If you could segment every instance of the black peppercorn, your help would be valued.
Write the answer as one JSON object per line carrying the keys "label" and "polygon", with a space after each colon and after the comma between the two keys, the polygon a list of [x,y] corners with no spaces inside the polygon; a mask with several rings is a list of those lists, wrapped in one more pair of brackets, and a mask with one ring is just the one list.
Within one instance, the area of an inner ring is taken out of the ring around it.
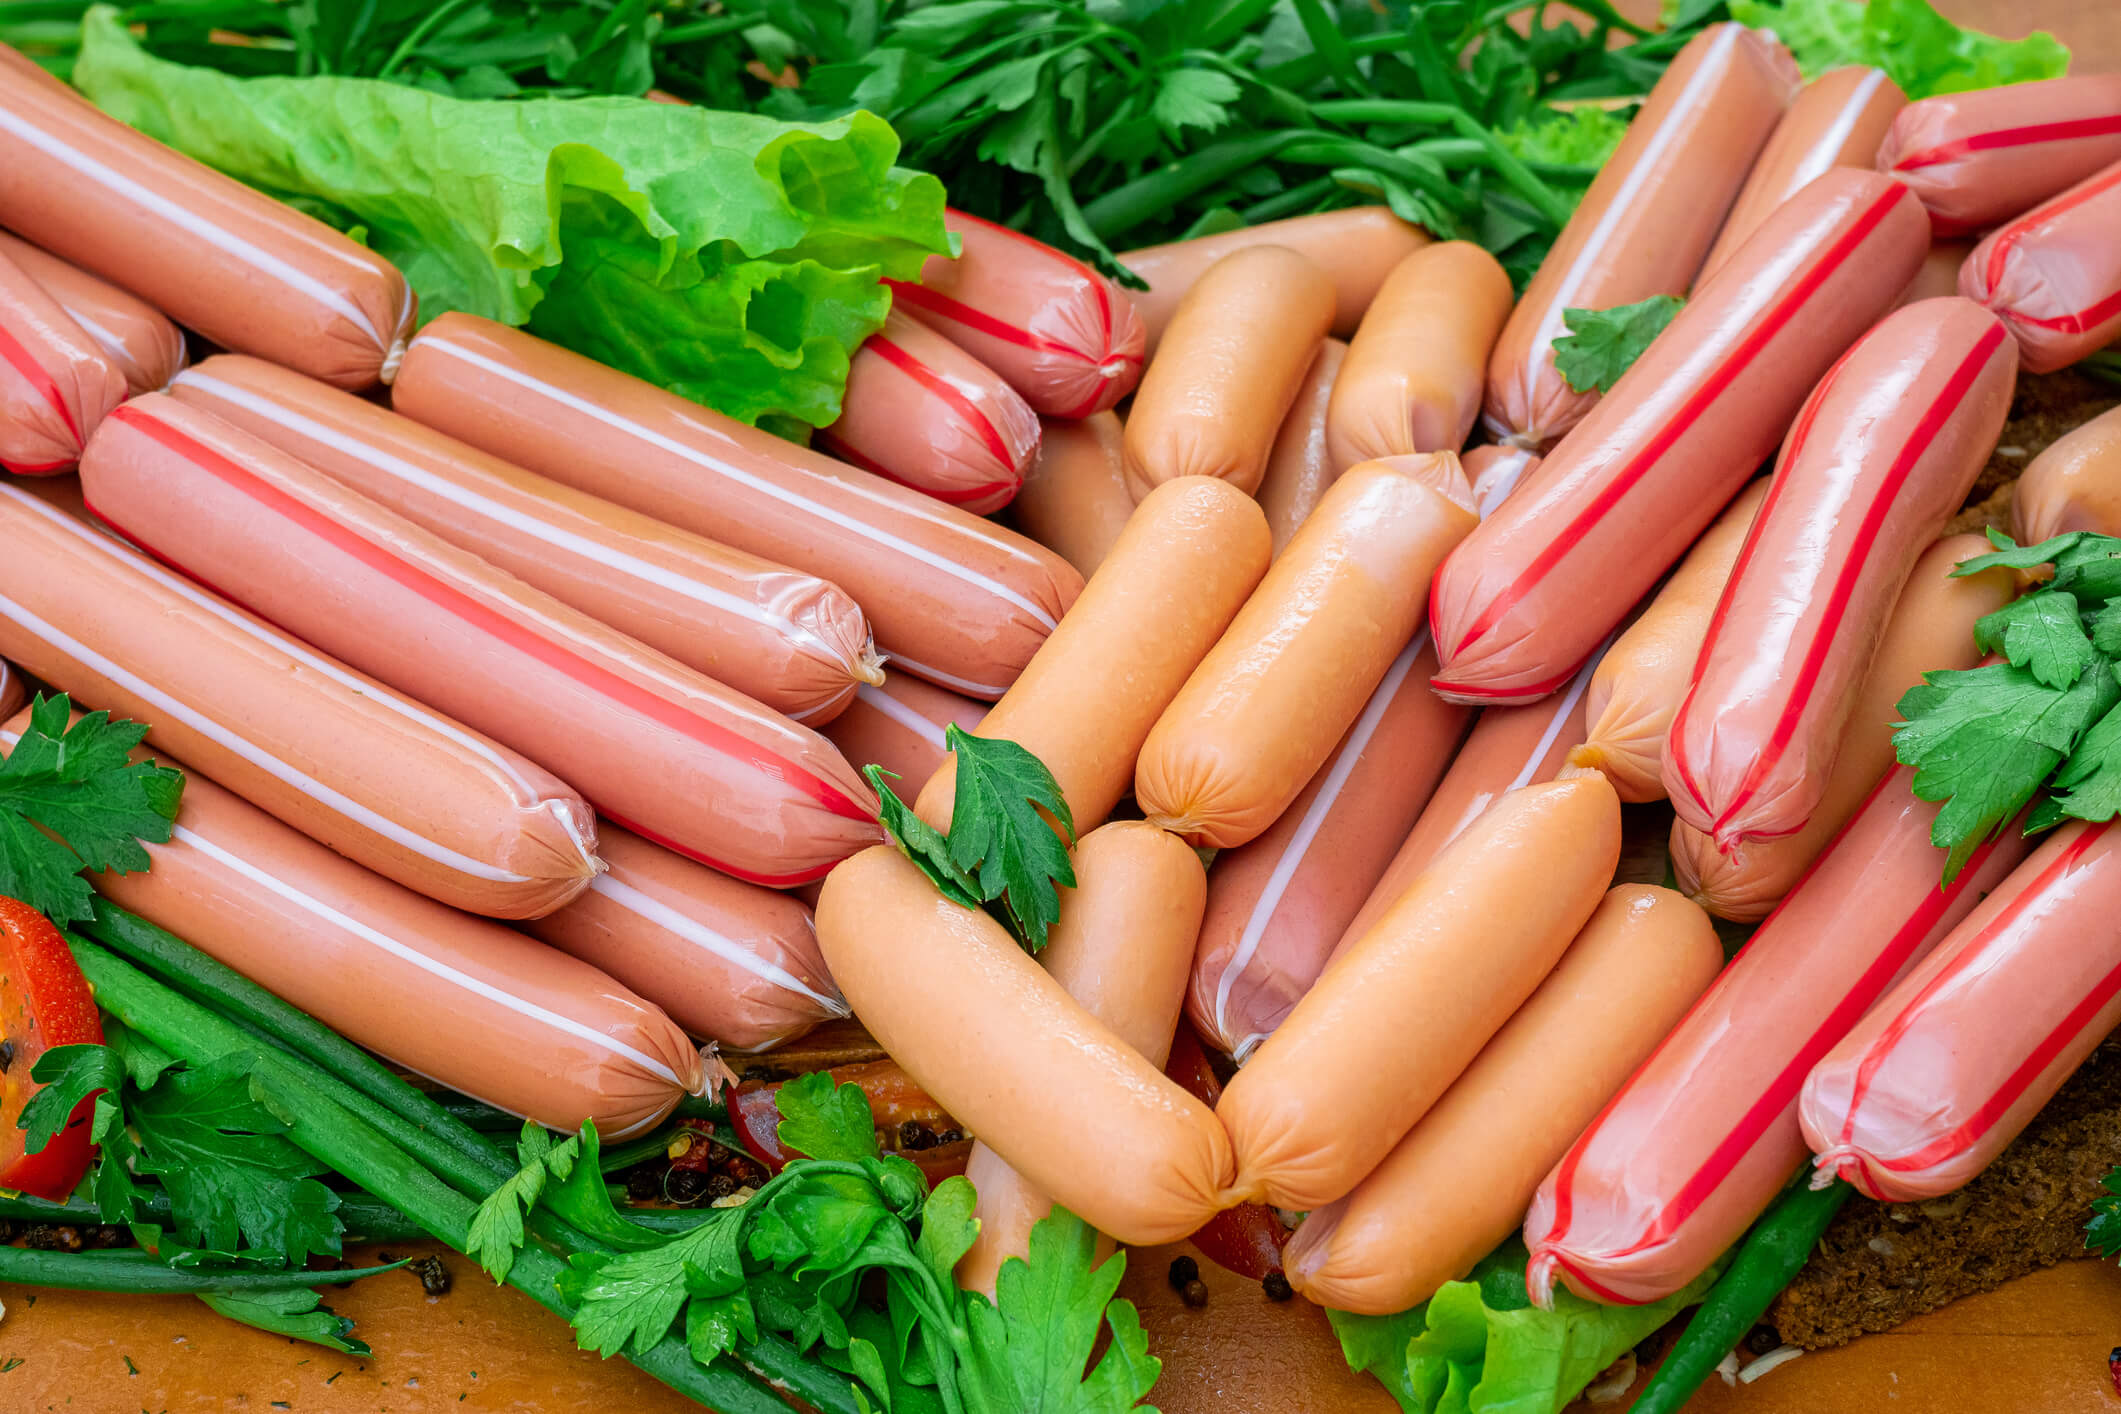
{"label": "black peppercorn", "polygon": [[1772,1326],[1763,1323],[1754,1325],[1744,1341],[1747,1350],[1754,1355],[1764,1355],[1780,1347],[1784,1343],[1778,1331]]}
{"label": "black peppercorn", "polygon": [[663,1182],[663,1193],[672,1202],[688,1206],[697,1204],[708,1196],[709,1176],[700,1170],[672,1168]]}
{"label": "black peppercorn", "polygon": [[79,1229],[70,1225],[44,1224],[32,1224],[24,1235],[25,1246],[35,1250],[77,1253],[83,1249],[83,1239]]}
{"label": "black peppercorn", "polygon": [[428,1256],[412,1263],[408,1269],[417,1275],[426,1294],[435,1298],[451,1291],[452,1277],[447,1266],[437,1256]]}
{"label": "black peppercorn", "polygon": [[1182,1255],[1171,1260],[1166,1278],[1173,1289],[1182,1291],[1187,1284],[1199,1280],[1199,1270],[1197,1262],[1190,1256]]}
{"label": "black peppercorn", "polygon": [[1209,1292],[1204,1282],[1195,1279],[1185,1283],[1180,1293],[1184,1304],[1190,1308],[1198,1309],[1207,1306],[1209,1299]]}
{"label": "black peppercorn", "polygon": [[1293,1289],[1283,1272],[1274,1271],[1262,1278],[1262,1289],[1268,1300],[1278,1303],[1289,1301],[1293,1296]]}
{"label": "black peppercorn", "polygon": [[649,1202],[661,1195],[664,1168],[656,1164],[642,1163],[627,1170],[625,1181],[626,1190],[629,1200],[636,1204]]}
{"label": "black peppercorn", "polygon": [[916,1152],[934,1147],[938,1141],[936,1137],[922,1122],[915,1120],[905,1120],[898,1126],[898,1144],[901,1151]]}

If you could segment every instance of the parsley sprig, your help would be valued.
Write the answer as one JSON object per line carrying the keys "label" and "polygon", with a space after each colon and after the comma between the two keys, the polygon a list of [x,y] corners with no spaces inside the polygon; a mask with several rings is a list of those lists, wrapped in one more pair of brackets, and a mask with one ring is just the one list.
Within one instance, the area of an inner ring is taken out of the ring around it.
{"label": "parsley sprig", "polygon": [[1562,317],[1569,332],[1554,339],[1555,367],[1575,392],[1608,392],[1679,312],[1685,301],[1675,295],[1655,295],[1635,303],[1602,310],[1566,308]]}

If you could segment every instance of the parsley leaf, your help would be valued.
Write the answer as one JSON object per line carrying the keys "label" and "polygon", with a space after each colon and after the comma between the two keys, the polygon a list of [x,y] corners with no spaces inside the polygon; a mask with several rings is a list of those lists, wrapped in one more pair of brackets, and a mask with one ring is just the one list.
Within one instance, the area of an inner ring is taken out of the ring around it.
{"label": "parsley leaf", "polygon": [[775,1104],[781,1116],[777,1132],[782,1143],[803,1156],[815,1159],[858,1159],[879,1157],[880,1149],[871,1107],[864,1091],[856,1083],[836,1084],[828,1072],[814,1071],[784,1083],[775,1094]]}
{"label": "parsley leaf", "polygon": [[1564,309],[1563,319],[1570,332],[1553,340],[1556,368],[1575,392],[1608,392],[1673,319],[1685,302],[1676,295],[1654,295],[1644,300],[1606,310]]}
{"label": "parsley leaf", "polygon": [[1985,533],[1996,551],[1959,562],[1953,572],[1953,577],[1966,577],[1997,567],[2027,571],[2051,564],[2058,554],[2069,551],[2085,538],[2087,532],[2071,531],[2032,545],[2020,546],[2007,533],[1990,526]]}
{"label": "parsley leaf", "polygon": [[[1098,1414],[1135,1408],[1160,1375],[1161,1362],[1147,1353],[1147,1341],[1132,1303],[1114,1298],[1125,1269],[1124,1253],[1096,1264],[1096,1232],[1066,1209],[1056,1207],[1030,1233],[1029,1260],[1010,1258],[999,1272],[995,1304],[976,1297],[969,1304],[973,1374],[989,1408],[1059,1414]],[[1093,1367],[1090,1363],[1101,1324],[1110,1326],[1112,1342]]]}
{"label": "parsley leaf", "polygon": [[894,792],[884,778],[897,775],[871,763],[864,772],[879,796],[881,822],[898,849],[928,877],[945,897],[967,908],[977,908],[984,902],[977,881],[951,858],[946,838],[912,811]]}
{"label": "parsley leaf", "polygon": [[[70,1044],[51,1048],[38,1058],[29,1077],[41,1087],[32,1095],[17,1119],[17,1126],[25,1132],[24,1153],[37,1155],[68,1123],[70,1117],[83,1102],[96,1095],[97,1102],[88,1118],[92,1134],[114,1122],[118,1101],[102,1098],[118,1094],[126,1072],[117,1054],[104,1044]],[[112,1118],[102,1118],[107,1105]]]}
{"label": "parsley leaf", "polygon": [[479,1204],[470,1223],[466,1250],[498,1284],[505,1281],[527,1236],[523,1218],[543,1194],[548,1175],[565,1178],[572,1169],[582,1145],[577,1136],[556,1143],[551,1132],[527,1119],[518,1138],[519,1170]]}
{"label": "parsley leaf", "polygon": [[2036,680],[2051,687],[2068,687],[2100,659],[2088,633],[2075,595],[2050,588],[2025,595],[1976,621],[1974,634],[1976,643],[1984,652],[2001,653],[2014,665],[2029,670]]}
{"label": "parsley leaf", "polygon": [[2121,1167],[2107,1173],[2102,1183],[2105,1193],[2092,1201],[2093,1216],[2086,1226],[2085,1249],[2103,1257],[2121,1256]]}
{"label": "parsley leaf", "polygon": [[953,724],[946,727],[946,744],[957,757],[952,826],[946,840],[952,862],[975,877],[983,900],[1001,899],[1018,934],[1034,954],[1045,946],[1048,930],[1059,914],[1057,886],[1073,887],[1075,878],[1067,851],[1074,834],[1072,814],[1053,774],[1029,751],[1013,741],[975,737]]}
{"label": "parsley leaf", "polygon": [[1229,106],[1240,98],[1242,90],[1236,80],[1221,71],[1201,68],[1174,68],[1166,71],[1152,106],[1153,115],[1165,129],[1175,135],[1186,126],[1212,132],[1231,120]]}
{"label": "parsley leaf", "polygon": [[2082,535],[2075,543],[2055,553],[2053,560],[2056,570],[2053,588],[2073,594],[2084,603],[2101,603],[2121,596],[2121,539],[2088,533]]}
{"label": "parsley leaf", "polygon": [[2098,719],[2084,734],[2056,774],[2051,787],[2058,793],[2051,799],[2056,814],[2096,822],[2109,821],[2121,812],[2121,708],[2114,708]]}
{"label": "parsley leaf", "polygon": [[320,1293],[308,1288],[219,1294],[203,1294],[198,1298],[220,1315],[269,1332],[312,1343],[336,1351],[365,1358],[373,1355],[369,1345],[351,1336],[355,1323],[323,1306]]}

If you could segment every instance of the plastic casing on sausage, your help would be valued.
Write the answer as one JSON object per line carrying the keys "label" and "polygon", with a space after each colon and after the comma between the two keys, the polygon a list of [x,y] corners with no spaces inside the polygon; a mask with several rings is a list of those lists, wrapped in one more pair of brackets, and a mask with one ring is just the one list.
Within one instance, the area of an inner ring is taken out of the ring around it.
{"label": "plastic casing on sausage", "polygon": [[0,718],[11,717],[29,699],[29,688],[21,672],[3,659],[0,659]]}
{"label": "plastic casing on sausage", "polygon": [[1749,923],[1763,918],[1781,901],[1895,762],[1891,726],[1900,719],[1898,700],[1929,672],[1972,668],[1981,658],[1973,637],[1975,622],[2017,596],[2014,573],[1999,568],[1960,578],[1952,573],[1958,562],[1987,553],[1991,547],[1980,534],[1964,534],[1942,539],[1923,553],[1897,601],[1876,653],[1866,666],[1841,748],[1820,801],[1803,829],[1781,838],[1742,842],[1726,854],[1701,832],[1675,819],[1670,836],[1670,858],[1680,889],[1718,917]]}
{"label": "plastic casing on sausage", "polygon": [[267,358],[342,387],[359,389],[386,379],[414,324],[414,299],[402,275],[386,260],[319,221],[136,132],[55,83],[0,63],[0,131],[11,156],[0,172],[0,224],[69,262],[119,286],[218,345]]}
{"label": "plastic casing on sausage", "polygon": [[535,472],[704,536],[826,579],[855,597],[896,666],[974,697],[999,697],[1080,592],[1081,578],[1062,558],[1022,537],[921,494],[803,449],[519,331],[455,312],[429,323],[409,350],[393,391],[393,406],[414,419]]}
{"label": "plastic casing on sausage", "polygon": [[1134,498],[1126,484],[1123,467],[1123,427],[1117,414],[1106,411],[1081,420],[1041,417],[1042,430],[1037,449],[1009,511],[1012,524],[1026,536],[1066,559],[1086,579],[1092,575],[1118,538],[1134,508]]}
{"label": "plastic casing on sausage", "polygon": [[1781,207],[1697,295],[1574,430],[1446,562],[1430,600],[1430,614],[1443,664],[1438,690],[1480,703],[1529,701],[1556,689],[1699,535],[1777,445],[1813,384],[1905,287],[1927,248],[1926,218],[1906,189],[1874,173],[1836,168]]}
{"label": "plastic casing on sausage", "polygon": [[1228,849],[1256,838],[1293,802],[1361,712],[1390,666],[1419,628],[1426,587],[1434,568],[1475,523],[1470,490],[1454,452],[1364,462],[1340,477],[1155,724],[1134,767],[1135,796],[1147,818],[1197,843]]}
{"label": "plastic casing on sausage", "polygon": [[1423,632],[1395,660],[1355,722],[1292,805],[1258,839],[1218,855],[1209,871],[1207,905],[1187,996],[1187,1010],[1203,1039],[1243,1063],[1314,983],[1347,926],[1419,815],[1463,737],[1468,711],[1444,702],[1427,688],[1436,660]]}
{"label": "plastic casing on sausage", "polygon": [[135,296],[19,238],[0,231],[0,255],[12,261],[48,292],[118,368],[132,394],[162,389],[185,364],[187,352],[184,336],[169,319]]}
{"label": "plastic casing on sausage", "polygon": [[606,867],[574,903],[525,926],[534,937],[612,976],[662,1009],[688,1032],[735,1052],[757,1052],[802,1035],[820,1022],[849,1015],[818,950],[811,910],[795,897],[725,876],[607,823],[600,832],[600,852]]}
{"label": "plastic casing on sausage", "polygon": [[1698,285],[1720,268],[1777,207],[1829,169],[1842,166],[1872,168],[1881,141],[1908,100],[1903,92],[1881,68],[1848,65],[1825,73],[1802,88],[1758,155],[1694,282]]}
{"label": "plastic casing on sausage", "polygon": [[580,797],[541,767],[309,647],[156,564],[59,507],[0,482],[0,652],[83,705],[151,723],[150,744],[195,764],[247,800],[350,858],[416,891],[470,912],[517,919],[551,912],[584,889],[595,870],[595,818]]}
{"label": "plastic casing on sausage", "polygon": [[948,755],[945,732],[952,723],[969,732],[977,728],[988,712],[988,704],[968,699],[905,674],[887,673],[882,684],[862,684],[850,706],[822,730],[857,771],[875,763],[898,778],[892,785],[900,794],[916,789],[940,768]]}
{"label": "plastic casing on sausage", "polygon": [[50,292],[5,252],[0,250],[0,470],[25,475],[58,474],[72,469],[96,425],[128,394],[127,386],[116,364]]}
{"label": "plastic casing on sausage", "polygon": [[1040,440],[1039,416],[1001,377],[948,339],[899,310],[893,310],[882,329],[865,340],[851,360],[839,419],[819,433],[822,447],[850,463],[979,515],[991,514],[1013,499]]}
{"label": "plastic casing on sausage", "polygon": [[2050,373],[2083,359],[2121,336],[2121,243],[2113,238],[2121,219],[2121,160],[1984,237],[1960,269],[1959,293],[1986,306],[2002,319],[2018,342],[2027,372]]}
{"label": "plastic casing on sausage", "polygon": [[880,836],[873,794],[823,737],[542,594],[212,415],[158,393],[126,404],[84,462],[82,486],[95,516],[162,560],[320,648],[586,785],[584,796],[611,820],[735,876],[778,887],[806,882]]}
{"label": "plastic casing on sausage", "polygon": [[169,390],[179,400],[203,408],[547,594],[800,721],[818,725],[846,707],[858,682],[873,681],[879,671],[867,620],[850,596],[826,581],[709,540],[512,465],[369,401],[254,358],[223,354],[183,373]]}
{"label": "plastic casing on sausage", "polygon": [[1886,778],[1819,861],[1539,1186],[1523,1231],[1532,1255],[1526,1277],[1534,1302],[1548,1303],[1557,1280],[1588,1299],[1627,1304],[1655,1301],[1682,1289],[1737,1240],[1802,1165],[1807,1151],[1797,1118],[1798,1090],[1805,1076],[1910,965],[1944,937],[2026,852],[2015,827],[1979,850],[1950,886],[1939,888],[1944,855],[1929,840],[1937,808],[1910,795],[1907,767]]}
{"label": "plastic casing on sausage", "polygon": [[1901,111],[1877,152],[1876,167],[1907,184],[1925,204],[1939,236],[1964,235],[2010,220],[2121,158],[2121,74],[2088,74],[1938,95],[1913,102]]}
{"label": "plastic casing on sausage", "polygon": [[2121,1019],[2121,837],[2113,823],[2071,822],[2053,833],[1812,1069],[1800,1093],[1799,1116],[1821,1185],[1839,1177],[1883,1202],[1914,1202],[1956,1191],[1980,1173],[2024,1128]]}
{"label": "plastic casing on sausage", "polygon": [[[950,1114],[962,1122],[1023,1177],[1101,1231],[1130,1246],[1172,1241],[1193,1231],[1230,1202],[1235,1163],[1228,1138],[1213,1112],[1169,1079],[1136,1048],[1085,1009],[989,915],[945,899],[910,861],[889,845],[858,853],[827,877],[817,909],[819,939],[827,963],[851,1006],[880,1044]],[[1097,1116],[1094,1125],[1056,1126],[1048,1109],[1025,1098],[1066,1095],[1077,1113]]]}
{"label": "plastic casing on sausage", "polygon": [[1343,468],[1336,465],[1328,447],[1327,418],[1333,388],[1349,347],[1338,339],[1329,337],[1322,342],[1275,437],[1260,485],[1254,495],[1268,518],[1274,553],[1279,555]]}
{"label": "plastic casing on sausage", "polygon": [[1464,453],[1462,463],[1471,482],[1479,512],[1484,519],[1523,481],[1529,478],[1540,464],[1542,458],[1528,449],[1487,444]]}
{"label": "plastic casing on sausage", "polygon": [[1857,343],[1811,395],[1789,436],[1772,481],[1708,627],[1687,695],[1673,717],[1662,777],[1678,817],[1728,849],[1743,841],[1787,836],[1802,828],[1824,793],[1863,679],[1914,564],[1960,508],[2001,433],[2016,383],[2016,348],[1997,319],[1969,301],[1954,298],[1921,302],[1891,313]]}
{"label": "plastic casing on sausage", "polygon": [[1484,421],[1499,440],[1535,449],[1554,443],[1585,417],[1599,395],[1572,391],[1555,367],[1552,341],[1568,332],[1562,316],[1567,308],[1606,309],[1689,288],[1750,169],[1800,85],[1798,71],[1788,52],[1773,35],[1728,22],[1706,28],[1674,58],[1540,266],[1494,347],[1488,368]]}
{"label": "plastic casing on sausage", "polygon": [[917,284],[889,281],[897,306],[950,339],[1001,376],[1040,414],[1080,419],[1106,409],[1134,390],[1144,363],[1142,324],[1133,307],[1105,278],[1080,261],[1029,236],[953,209],[945,223],[962,244],[958,258],[930,257]]}
{"label": "plastic casing on sausage", "polygon": [[1429,243],[1429,234],[1380,206],[1363,206],[1261,223],[1232,231],[1120,253],[1120,262],[1146,281],[1150,289],[1124,291],[1146,325],[1148,353],[1152,358],[1177,306],[1201,275],[1228,254],[1257,245],[1279,245],[1313,258],[1331,277],[1336,287],[1332,334],[1350,339],[1387,276],[1404,258]]}
{"label": "plastic casing on sausage", "polygon": [[2075,529],[2110,535],[2121,534],[2121,408],[2111,409],[2067,432],[2035,457],[2014,486],[2011,531],[2021,544],[2032,544]]}

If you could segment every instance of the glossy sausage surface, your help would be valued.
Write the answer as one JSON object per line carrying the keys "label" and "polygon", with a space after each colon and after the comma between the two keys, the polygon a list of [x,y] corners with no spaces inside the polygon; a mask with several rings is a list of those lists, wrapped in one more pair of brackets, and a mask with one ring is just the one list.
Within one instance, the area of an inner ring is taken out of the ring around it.
{"label": "glossy sausage surface", "polygon": [[29,688],[21,672],[3,659],[0,659],[0,717],[11,717],[29,699]]}
{"label": "glossy sausage surface", "polygon": [[2007,221],[2121,158],[2121,74],[2089,74],[1932,96],[1907,105],[1877,152],[1877,168],[1905,182],[1925,204],[1939,236],[1964,235]]}
{"label": "glossy sausage surface", "polygon": [[139,298],[19,238],[0,231],[0,255],[12,261],[44,288],[96,343],[119,370],[132,394],[162,389],[185,364],[187,352],[183,334],[169,320]]}
{"label": "glossy sausage surface", "polygon": [[99,343],[25,267],[0,250],[0,470],[23,475],[57,474],[72,470],[90,433],[129,392],[122,373]]}
{"label": "glossy sausage surface", "polygon": [[1256,498],[1267,515],[1275,555],[1280,554],[1344,467],[1335,463],[1328,444],[1328,415],[1333,388],[1348,352],[1348,345],[1330,336],[1322,342],[1275,437]]}
{"label": "glossy sausage surface", "polygon": [[1134,508],[1134,499],[1126,484],[1123,465],[1123,428],[1118,415],[1106,410],[1083,420],[1043,418],[1039,444],[1009,513],[1010,522],[1025,535],[1064,558],[1087,580],[1116,542]]}
{"label": "glossy sausage surface", "polygon": [[1465,453],[1461,459],[1472,484],[1478,510],[1484,519],[1522,482],[1530,477],[1540,464],[1542,458],[1528,449],[1486,443]]}
{"label": "glossy sausage surface", "polygon": [[862,684],[850,706],[822,730],[858,772],[870,764],[880,765],[899,778],[893,788],[902,795],[919,789],[943,764],[948,755],[945,730],[952,722],[968,732],[978,727],[990,707],[905,674],[887,673],[882,684]]}
{"label": "glossy sausage surface", "polygon": [[2027,372],[2047,373],[2066,367],[2105,347],[2121,335],[2121,244],[2113,236],[2121,217],[2121,159],[2114,164],[1983,238],[1960,269],[1959,292],[1996,312],[2017,339]]}
{"label": "glossy sausage surface", "polygon": [[2036,457],[2014,485],[2011,531],[2021,544],[2032,544],[2075,529],[2110,535],[2121,534],[2121,408],[2111,409],[2064,434]]}

